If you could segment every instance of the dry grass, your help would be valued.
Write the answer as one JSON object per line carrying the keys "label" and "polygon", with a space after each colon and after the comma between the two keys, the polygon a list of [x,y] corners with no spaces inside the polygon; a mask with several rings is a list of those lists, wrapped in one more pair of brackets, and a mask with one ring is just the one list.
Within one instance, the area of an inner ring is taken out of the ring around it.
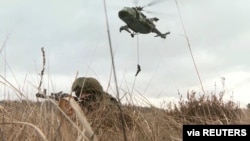
{"label": "dry grass", "polygon": [[[173,104],[169,104],[169,107],[176,107],[172,109],[169,108],[163,109],[152,107],[139,107],[131,105],[123,105],[122,107],[124,114],[126,126],[126,134],[129,141],[152,141],[181,140],[182,136],[182,124],[249,124],[250,120],[249,111],[240,109],[237,104],[231,101],[227,102],[222,101],[223,93],[218,96],[214,95],[203,96],[197,97],[195,92],[189,93],[186,101],[181,98],[178,105]],[[26,101],[2,101],[0,104],[5,109],[0,112],[0,140],[18,140],[34,141],[41,140],[57,141],[78,140],[88,140],[90,137],[84,137],[84,133],[86,129],[86,123],[82,125],[80,115],[76,115],[76,119],[69,118],[59,110],[57,105],[51,101],[35,102],[24,100]],[[124,140],[123,135],[119,111],[116,107],[110,108],[111,107],[102,106],[102,107],[92,112],[86,113],[86,117],[95,135],[97,140],[101,141],[112,140],[117,141]]]}

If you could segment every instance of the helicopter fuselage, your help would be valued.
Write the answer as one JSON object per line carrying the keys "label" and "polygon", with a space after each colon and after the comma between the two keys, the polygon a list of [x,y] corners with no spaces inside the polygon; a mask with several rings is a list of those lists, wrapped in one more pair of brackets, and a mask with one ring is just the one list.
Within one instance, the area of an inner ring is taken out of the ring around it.
{"label": "helicopter fuselage", "polygon": [[155,24],[154,26],[153,22],[149,21],[143,13],[139,11],[134,8],[126,7],[123,8],[123,9],[119,11],[118,16],[119,14],[120,19],[124,21],[130,29],[131,29],[136,33],[148,34],[149,33],[153,31],[151,30],[155,28]]}
{"label": "helicopter fuselage", "polygon": [[[141,12],[143,8],[144,7],[124,7],[123,9],[119,11],[118,15],[122,21],[123,21],[127,24],[125,26],[121,26],[120,29],[120,33],[123,29],[124,30],[130,33],[133,38],[134,36],[134,35],[139,33],[144,34],[152,33],[156,33],[156,36],[154,37],[160,37],[165,39],[168,34],[170,34],[170,32],[167,32],[163,34],[157,29],[154,23],[155,22],[159,20],[157,17],[152,18],[148,18]],[[134,32],[132,32],[128,29],[130,29]]]}

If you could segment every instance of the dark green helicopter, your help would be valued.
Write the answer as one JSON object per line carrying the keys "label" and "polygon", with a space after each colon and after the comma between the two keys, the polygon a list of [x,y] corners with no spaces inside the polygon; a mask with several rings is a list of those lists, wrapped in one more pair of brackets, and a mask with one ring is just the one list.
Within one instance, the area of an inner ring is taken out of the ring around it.
{"label": "dark green helicopter", "polygon": [[[156,18],[158,17],[148,18],[142,13],[144,7],[125,7],[121,10],[120,10],[118,14],[121,20],[123,20],[126,24],[125,26],[121,26],[120,29],[120,33],[123,29],[124,30],[130,33],[133,38],[135,34],[139,33],[143,34],[147,34],[152,32],[158,34],[154,37],[160,37],[165,39],[168,34],[170,34],[170,32],[162,33],[157,29],[155,24],[153,23],[156,22],[160,19]],[[149,4],[146,6],[152,5],[152,4],[153,3]],[[131,28],[132,32],[130,30]]]}

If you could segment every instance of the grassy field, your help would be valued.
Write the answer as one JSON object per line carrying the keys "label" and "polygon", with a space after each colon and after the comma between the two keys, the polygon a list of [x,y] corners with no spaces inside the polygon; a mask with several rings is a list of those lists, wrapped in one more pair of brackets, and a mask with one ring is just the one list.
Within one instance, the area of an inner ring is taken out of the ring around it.
{"label": "grassy field", "polygon": [[[178,141],[182,140],[182,128],[183,124],[250,124],[250,112],[246,109],[240,109],[238,105],[232,101],[226,102],[222,101],[223,94],[216,95],[212,94],[197,97],[195,92],[191,92],[187,94],[187,100],[185,100],[181,97],[178,104],[173,104],[169,103],[169,107],[162,109],[154,107],[140,107],[133,105],[121,105],[122,108],[125,125],[122,124],[118,108],[114,107],[113,108],[102,106],[94,111],[85,113],[86,118],[93,131],[96,136],[96,140],[103,141],[111,140],[116,141],[124,141],[124,134],[123,130],[125,127],[125,135],[128,141]],[[86,125],[81,122],[81,117],[76,115],[74,118],[66,116],[59,107],[57,103],[51,100],[46,100],[42,102],[37,102],[25,100],[21,101],[11,101],[5,100],[0,102],[0,140],[7,141],[11,140],[14,141],[37,141],[41,140],[55,141],[84,140],[84,133],[87,133]],[[89,140],[86,136],[85,140]]]}

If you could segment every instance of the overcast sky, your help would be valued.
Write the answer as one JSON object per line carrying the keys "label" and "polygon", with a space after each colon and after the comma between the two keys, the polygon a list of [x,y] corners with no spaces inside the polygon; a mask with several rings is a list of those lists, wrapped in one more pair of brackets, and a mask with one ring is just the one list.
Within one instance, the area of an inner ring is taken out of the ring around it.
{"label": "overcast sky", "polygon": [[[77,71],[79,76],[89,76],[97,78],[108,92],[115,95],[114,79],[112,75],[110,88],[108,86],[111,70],[111,60],[105,18],[103,1],[97,0],[76,0],[72,1],[50,0],[0,0],[0,50],[0,74],[30,97],[34,96],[39,82],[39,73],[42,67],[41,47],[44,47],[47,59],[44,80],[44,87],[50,92],[60,91],[69,92]],[[202,94],[201,87],[184,35],[175,0],[166,0],[156,5],[144,9],[155,12],[155,14],[145,13],[148,17],[157,17],[161,19],[155,24],[161,32],[171,32],[166,39],[156,38],[153,33],[145,35],[141,34],[133,39],[126,31],[119,33],[119,28],[126,24],[118,18],[118,12],[125,6],[135,6],[133,0],[106,0],[111,36],[120,95],[131,93],[137,98],[142,99],[141,94],[152,103],[158,106],[163,102],[179,98],[178,91],[185,97],[188,90],[194,90]],[[250,87],[250,66],[249,62],[250,44],[250,25],[249,10],[250,0],[178,0],[179,7],[182,15],[185,28],[204,88],[207,93],[225,91],[227,97],[233,96],[234,100],[245,104],[250,103],[249,91]],[[138,5],[144,6],[152,0],[139,0]],[[138,62],[143,70],[135,77]],[[12,92],[8,89],[8,97],[13,97]],[[0,98],[5,98],[1,93]],[[3,85],[0,92],[3,93]],[[224,85],[222,79],[225,78]]]}

